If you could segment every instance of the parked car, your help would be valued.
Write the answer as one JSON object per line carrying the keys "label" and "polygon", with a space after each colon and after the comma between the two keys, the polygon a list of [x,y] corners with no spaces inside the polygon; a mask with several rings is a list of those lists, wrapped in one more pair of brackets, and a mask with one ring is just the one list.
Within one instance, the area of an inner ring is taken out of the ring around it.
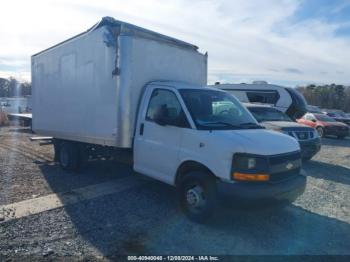
{"label": "parked car", "polygon": [[325,112],[325,114],[339,122],[346,123],[344,124],[350,125],[350,119],[343,111],[339,110],[333,110],[335,111],[331,111]]}
{"label": "parked car", "polygon": [[233,96],[221,90],[206,87],[207,81],[207,55],[200,53],[195,45],[136,26],[107,17],[89,30],[32,56],[33,104],[33,130],[40,135],[53,137],[55,158],[65,170],[76,170],[88,159],[125,153],[132,157],[132,164],[135,171],[163,182],[177,188],[182,208],[188,217],[196,221],[202,221],[213,215],[222,198],[238,203],[244,200],[256,202],[267,200],[287,202],[294,201],[305,189],[306,177],[301,174],[301,164],[300,147],[296,140],[286,135],[263,129],[243,105]]}
{"label": "parked car", "polygon": [[298,123],[294,121],[288,116],[284,113],[277,109],[270,106],[265,105],[249,104],[244,104],[253,115],[259,123],[265,127],[265,128],[281,132],[290,136],[294,138],[299,142],[301,149],[301,153],[303,160],[310,160],[320,150],[321,146],[321,140],[316,130],[307,126]]}
{"label": "parked car", "polygon": [[320,137],[324,137],[328,135],[333,135],[338,137],[339,138],[344,138],[349,135],[349,128],[346,124],[339,122],[332,118],[324,114],[322,114],[306,113],[302,118],[298,120],[298,123],[304,124],[314,128],[316,128],[317,131]]}

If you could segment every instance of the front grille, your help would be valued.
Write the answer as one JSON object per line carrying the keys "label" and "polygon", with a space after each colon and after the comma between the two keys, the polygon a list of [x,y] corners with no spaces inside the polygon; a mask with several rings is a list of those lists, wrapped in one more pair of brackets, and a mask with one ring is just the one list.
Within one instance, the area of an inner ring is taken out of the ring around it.
{"label": "front grille", "polygon": [[269,157],[269,162],[271,166],[276,165],[286,163],[289,161],[300,160],[301,156],[300,152],[298,151],[296,152],[272,156]]}
{"label": "front grille", "polygon": [[297,136],[299,140],[305,140],[309,139],[309,132],[296,132],[296,136]]}
{"label": "front grille", "polygon": [[297,152],[279,155],[269,157],[270,181],[271,182],[275,182],[282,181],[286,179],[288,179],[296,175],[298,175],[301,167],[301,154],[299,151]]}
{"label": "front grille", "polygon": [[297,139],[298,140],[306,140],[313,139],[314,137],[314,132],[312,131],[288,131],[288,135],[292,136],[292,137]]}
{"label": "front grille", "polygon": [[270,179],[269,181],[273,183],[280,182],[294,177],[299,175],[300,169],[301,168],[299,168],[289,171],[283,172],[272,174],[270,175]]}

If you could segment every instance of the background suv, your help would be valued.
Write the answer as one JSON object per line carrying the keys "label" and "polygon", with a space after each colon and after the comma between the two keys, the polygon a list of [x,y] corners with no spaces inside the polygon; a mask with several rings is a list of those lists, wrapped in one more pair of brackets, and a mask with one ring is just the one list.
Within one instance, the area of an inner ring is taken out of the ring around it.
{"label": "background suv", "polygon": [[325,113],[327,115],[335,120],[339,122],[346,123],[344,124],[350,125],[350,119],[344,112],[340,111],[329,111]]}
{"label": "background suv", "polygon": [[315,129],[297,123],[284,113],[275,108],[266,105],[252,104],[244,104],[253,115],[259,123],[268,129],[278,131],[293,137],[300,143],[301,153],[303,160],[309,160],[319,151],[321,147],[321,143],[320,138],[318,134]]}

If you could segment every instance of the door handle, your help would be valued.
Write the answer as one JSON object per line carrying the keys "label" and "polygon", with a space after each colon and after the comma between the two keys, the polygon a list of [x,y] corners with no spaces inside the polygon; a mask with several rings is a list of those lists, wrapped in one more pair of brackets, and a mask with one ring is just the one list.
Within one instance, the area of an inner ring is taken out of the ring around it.
{"label": "door handle", "polygon": [[139,133],[140,136],[142,136],[144,131],[144,123],[141,123]]}

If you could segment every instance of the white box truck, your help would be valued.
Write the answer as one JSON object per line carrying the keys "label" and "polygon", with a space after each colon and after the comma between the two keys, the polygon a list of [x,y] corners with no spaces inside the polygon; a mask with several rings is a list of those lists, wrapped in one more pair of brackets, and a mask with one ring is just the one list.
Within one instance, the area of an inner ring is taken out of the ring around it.
{"label": "white box truck", "polygon": [[285,135],[263,129],[235,97],[221,90],[206,87],[207,77],[207,56],[199,53],[196,46],[126,23],[106,17],[88,31],[32,56],[33,114],[33,130],[39,134],[53,137],[56,159],[64,169],[76,170],[87,159],[103,154],[111,155],[120,150],[132,153],[134,170],[138,172],[177,187],[183,209],[190,218],[201,222],[211,216],[222,198],[238,201],[262,201],[267,200],[292,201],[304,192],[306,178],[300,174],[301,167],[300,148],[296,140]]}

